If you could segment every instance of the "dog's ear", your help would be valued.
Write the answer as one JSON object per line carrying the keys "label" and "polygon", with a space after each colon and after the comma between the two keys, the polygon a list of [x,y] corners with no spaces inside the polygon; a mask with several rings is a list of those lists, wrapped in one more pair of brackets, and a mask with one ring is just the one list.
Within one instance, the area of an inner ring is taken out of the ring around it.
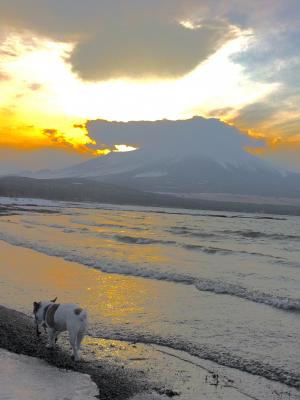
{"label": "dog's ear", "polygon": [[52,300],[49,301],[55,303],[57,299],[57,297],[56,297]]}

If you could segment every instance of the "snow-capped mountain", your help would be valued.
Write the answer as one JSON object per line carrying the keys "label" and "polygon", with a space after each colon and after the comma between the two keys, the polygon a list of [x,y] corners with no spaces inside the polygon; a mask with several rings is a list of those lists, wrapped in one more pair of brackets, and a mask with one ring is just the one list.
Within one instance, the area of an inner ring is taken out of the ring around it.
{"label": "snow-capped mountain", "polygon": [[249,153],[245,148],[258,146],[262,144],[244,135],[236,129],[215,119],[206,119],[197,117],[189,120],[179,121],[134,122],[124,123],[99,120],[91,122],[88,127],[90,134],[97,142],[111,147],[116,144],[127,144],[138,148],[138,150],[127,152],[113,152],[105,156],[99,157],[80,164],[51,173],[44,177],[60,178],[65,177],[85,177],[148,191],[169,192],[202,192],[252,194],[293,197],[300,197],[300,174],[291,173],[276,167],[270,163]]}

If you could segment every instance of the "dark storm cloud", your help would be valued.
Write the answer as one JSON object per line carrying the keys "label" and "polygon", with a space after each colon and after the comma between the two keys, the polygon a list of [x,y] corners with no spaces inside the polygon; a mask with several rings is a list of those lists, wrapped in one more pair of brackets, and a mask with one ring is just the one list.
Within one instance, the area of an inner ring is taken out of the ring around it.
{"label": "dark storm cloud", "polygon": [[69,41],[77,44],[69,60],[74,70],[83,78],[89,80],[98,80],[116,77],[132,77],[137,78],[151,76],[172,77],[182,75],[190,71],[198,64],[212,54],[225,42],[236,35],[236,31],[226,20],[219,18],[210,19],[209,24],[200,24],[197,29],[188,29],[180,24],[180,20],[193,17],[193,10],[200,10],[196,13],[201,15],[201,2],[196,6],[197,2],[163,1],[107,1],[89,0],[85,1],[75,0],[54,0],[50,2],[43,0],[14,0],[8,1],[0,0],[0,24],[9,28],[30,30],[42,35],[60,41]]}
{"label": "dark storm cloud", "polygon": [[[294,53],[299,42],[300,14],[300,0],[138,0],[26,0],[0,0],[0,22],[3,27],[31,30],[55,40],[78,42],[70,60],[75,70],[83,77],[89,79],[103,79],[107,77],[125,75],[129,76],[162,74],[171,76],[185,73],[212,53],[230,37],[234,36],[232,25],[245,29],[253,29],[266,44],[271,44],[272,50],[265,46],[260,50],[254,47],[254,53],[247,52],[243,55],[245,63],[255,63],[258,56],[263,64],[277,53],[281,56]],[[190,30],[178,24],[179,20],[190,20],[196,24],[200,22],[199,29]]]}
{"label": "dark storm cloud", "polygon": [[[299,54],[300,26],[300,4],[299,0],[133,0],[9,0],[0,0],[0,25],[9,29],[29,30],[58,41],[69,41],[77,44],[69,59],[74,70],[84,79],[97,80],[124,76],[136,78],[147,76],[179,76],[191,70],[237,33],[233,26],[243,29],[252,29],[258,40],[249,50],[236,57],[235,61],[244,64],[247,70],[258,79],[274,80],[278,78],[270,67],[271,62],[279,64],[284,60]],[[186,19],[198,25],[198,29],[187,29],[178,23]]]}
{"label": "dark storm cloud", "polygon": [[[135,78],[150,76],[172,77],[185,74],[210,55],[230,38],[238,33],[233,26],[243,29],[252,29],[259,40],[248,50],[234,60],[245,65],[246,69],[258,79],[277,79],[269,67],[270,62],[281,61],[299,54],[295,51],[299,47],[300,17],[300,4],[299,0],[134,0],[26,0],[0,0],[0,24],[8,29],[29,30],[58,41],[69,41],[77,44],[69,60],[73,68],[83,79],[98,80],[125,76]],[[198,29],[187,29],[178,23],[186,19],[198,25]]]}
{"label": "dark storm cloud", "polygon": [[99,31],[96,36],[89,37],[79,46],[75,48],[70,60],[74,69],[85,79],[105,79],[117,77],[130,77],[135,78],[156,76],[161,77],[176,77],[186,74],[213,53],[225,42],[230,38],[234,37],[234,32],[225,24],[217,24],[196,29],[187,29],[175,21],[168,22],[167,21],[137,21],[134,25],[129,25],[124,21],[117,21],[113,34],[108,37],[107,33],[111,28],[107,26],[102,27],[103,31]]}

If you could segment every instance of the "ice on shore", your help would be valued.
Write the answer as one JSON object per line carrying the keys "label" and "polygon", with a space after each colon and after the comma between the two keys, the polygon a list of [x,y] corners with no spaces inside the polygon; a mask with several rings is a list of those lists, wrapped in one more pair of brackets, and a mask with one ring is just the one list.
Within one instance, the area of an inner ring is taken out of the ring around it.
{"label": "ice on shore", "polygon": [[0,348],[0,399],[11,400],[55,400],[59,399],[70,400],[94,400],[96,395],[98,395],[98,390],[96,384],[91,380],[90,376],[85,374],[56,368],[48,364],[44,361],[36,358],[9,352]]}

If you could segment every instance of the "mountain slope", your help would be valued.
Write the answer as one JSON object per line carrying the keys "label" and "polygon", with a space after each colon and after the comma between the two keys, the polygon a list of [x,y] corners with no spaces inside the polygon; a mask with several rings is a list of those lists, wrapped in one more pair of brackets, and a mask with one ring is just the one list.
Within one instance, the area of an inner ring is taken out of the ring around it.
{"label": "mountain slope", "polygon": [[258,145],[257,141],[242,134],[234,128],[214,119],[197,118],[181,121],[131,122],[127,123],[100,121],[92,121],[88,127],[90,134],[106,146],[112,146],[116,144],[125,144],[138,147],[138,150],[124,153],[112,152],[106,156],[93,159],[86,162],[45,175],[45,177],[85,177],[148,191],[171,192],[177,193],[184,192],[230,193],[269,196],[300,197],[300,174],[286,172],[255,156],[246,151],[246,147],[254,147]]}

